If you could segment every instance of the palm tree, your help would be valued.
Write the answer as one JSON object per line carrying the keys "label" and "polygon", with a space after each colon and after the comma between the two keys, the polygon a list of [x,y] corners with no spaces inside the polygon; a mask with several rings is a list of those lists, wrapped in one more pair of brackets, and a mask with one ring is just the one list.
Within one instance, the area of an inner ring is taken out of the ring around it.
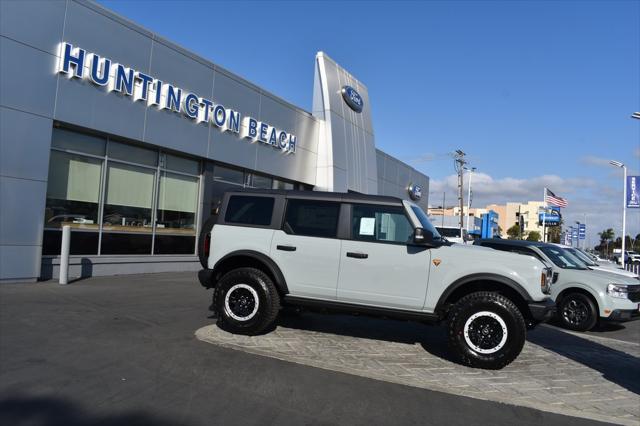
{"label": "palm tree", "polygon": [[598,234],[600,238],[601,242],[601,246],[606,244],[606,256],[608,259],[609,255],[609,243],[614,239],[615,235],[614,230],[611,228],[607,228],[609,229],[604,230]]}

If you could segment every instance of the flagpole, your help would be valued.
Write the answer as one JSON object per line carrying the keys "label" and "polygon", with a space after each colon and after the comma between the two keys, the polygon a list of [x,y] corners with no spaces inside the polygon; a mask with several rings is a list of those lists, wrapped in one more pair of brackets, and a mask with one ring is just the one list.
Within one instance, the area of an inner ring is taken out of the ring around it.
{"label": "flagpole", "polygon": [[547,190],[545,186],[543,196],[543,242],[546,242],[546,209],[547,211],[546,196]]}

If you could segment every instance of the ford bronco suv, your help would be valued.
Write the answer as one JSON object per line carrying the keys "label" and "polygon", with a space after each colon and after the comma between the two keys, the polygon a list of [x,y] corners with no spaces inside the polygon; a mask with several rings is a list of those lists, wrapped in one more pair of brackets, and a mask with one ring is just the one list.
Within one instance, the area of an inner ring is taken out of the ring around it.
{"label": "ford bronco suv", "polygon": [[475,367],[493,369],[502,368],[516,358],[524,345],[527,329],[552,316],[555,306],[549,297],[552,276],[550,268],[537,259],[478,247],[449,243],[439,235],[422,209],[413,203],[392,197],[355,194],[302,191],[250,190],[225,193],[216,219],[208,221],[202,229],[200,251],[205,268],[198,273],[203,287],[214,289],[213,307],[217,314],[219,327],[233,333],[253,335],[263,332],[273,325],[282,305],[370,315],[432,323],[446,322],[451,350],[463,364]]}

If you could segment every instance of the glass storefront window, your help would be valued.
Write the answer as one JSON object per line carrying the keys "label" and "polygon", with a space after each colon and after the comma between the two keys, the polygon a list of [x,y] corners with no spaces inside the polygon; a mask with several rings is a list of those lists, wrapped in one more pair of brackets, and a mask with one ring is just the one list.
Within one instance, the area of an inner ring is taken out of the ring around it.
{"label": "glass storefront window", "polygon": [[198,175],[200,172],[200,164],[198,161],[185,158],[169,154],[162,154],[163,156],[164,168],[173,171],[180,172],[193,175]]}
{"label": "glass storefront window", "polygon": [[103,231],[117,231],[151,233],[152,229],[151,215],[152,209],[153,192],[155,177],[155,170],[124,164],[109,162],[107,172],[106,193],[104,205],[103,226]]}
{"label": "glass storefront window", "polygon": [[[88,232],[74,229],[71,233],[70,246],[70,255],[96,255],[98,252],[98,248],[99,232]],[[43,237],[42,255],[56,255],[60,253],[61,247],[62,234],[61,230],[57,230],[45,229]]]}
{"label": "glass storefront window", "polygon": [[244,186],[245,180],[243,171],[220,166],[216,165],[214,168],[214,180]]}
{"label": "glass storefront window", "polygon": [[[101,254],[146,255],[155,254],[195,254],[195,244],[201,162],[192,159],[107,139],[56,127],[53,131],[43,238],[43,255],[56,255],[60,253],[61,235],[60,226],[72,225],[70,253],[76,255]],[[218,168],[221,178],[232,180],[225,186],[244,186],[244,172],[232,169]]]}
{"label": "glass storefront window", "polygon": [[63,225],[69,225],[75,228],[98,229],[99,204],[102,168],[102,161],[100,160],[53,150],[51,153],[48,179],[47,196],[45,212],[45,228],[59,228]]}
{"label": "glass storefront window", "polygon": [[133,254],[144,255],[151,255],[152,237],[151,233],[147,234],[117,233],[104,232],[102,233],[101,254],[122,254],[129,255]]}
{"label": "glass storefront window", "polygon": [[195,217],[198,195],[198,178],[162,171],[160,178],[156,226],[156,233],[166,233],[191,235],[195,235]]}
{"label": "glass storefront window", "polygon": [[108,146],[109,158],[117,159],[123,161],[156,167],[158,162],[158,151],[147,149],[114,141],[110,141]]}
{"label": "glass storefront window", "polygon": [[101,138],[54,127],[52,135],[52,146],[58,149],[81,152],[102,157],[105,155],[106,145],[106,138]]}
{"label": "glass storefront window", "polygon": [[252,188],[267,189],[272,189],[272,178],[265,176],[263,176],[254,174],[252,175],[251,186]]}
{"label": "glass storefront window", "polygon": [[293,190],[294,188],[294,184],[292,183],[274,179],[273,182],[272,189],[289,190]]}

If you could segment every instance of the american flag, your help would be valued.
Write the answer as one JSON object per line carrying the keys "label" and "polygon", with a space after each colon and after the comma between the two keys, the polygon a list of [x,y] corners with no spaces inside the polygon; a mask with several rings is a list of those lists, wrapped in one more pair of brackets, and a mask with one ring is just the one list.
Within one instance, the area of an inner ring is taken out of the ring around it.
{"label": "american flag", "polygon": [[548,189],[545,188],[545,201],[548,205],[555,206],[563,208],[566,208],[568,204],[566,200],[566,199],[556,196],[553,192]]}

